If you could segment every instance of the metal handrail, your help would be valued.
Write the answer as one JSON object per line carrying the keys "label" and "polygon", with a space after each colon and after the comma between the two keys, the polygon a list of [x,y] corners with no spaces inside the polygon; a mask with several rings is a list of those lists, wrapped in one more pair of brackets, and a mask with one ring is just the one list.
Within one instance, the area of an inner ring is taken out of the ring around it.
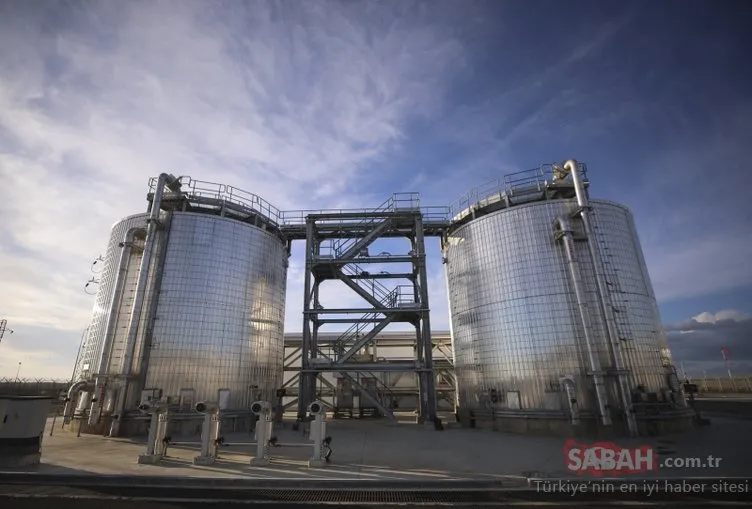
{"label": "metal handrail", "polygon": [[[372,291],[371,293],[375,295],[377,289],[379,290],[380,294],[379,298],[383,299],[387,296],[391,290],[381,283],[374,279],[371,282]],[[348,276],[352,276],[360,274],[364,272],[359,264],[355,263],[349,263],[351,264],[344,265],[341,270]],[[360,284],[361,279],[356,279],[356,284],[365,290],[369,289]],[[383,303],[383,300],[379,301]]]}
{"label": "metal handrail", "polygon": [[[409,210],[419,210],[425,218],[434,221],[447,221],[449,208],[440,206],[419,207],[420,199],[419,193],[395,193],[378,206],[373,208],[309,209],[289,210],[283,211],[273,205],[259,196],[239,188],[214,182],[194,179],[189,176],[179,176],[178,180],[182,186],[179,194],[188,197],[206,198],[240,206],[254,212],[261,214],[277,226],[288,226],[305,225],[307,215],[324,214],[391,212]],[[360,221],[356,219],[323,219],[323,223],[333,223],[349,224]],[[158,177],[150,177],[149,182],[149,192],[155,192]]]}
{"label": "metal handrail", "polygon": [[[334,341],[332,343],[332,347],[336,354],[337,358],[344,354],[344,348],[350,343],[352,339],[357,338],[359,334],[367,329],[369,324],[365,323],[354,323]],[[399,291],[399,287],[393,290],[387,295],[379,301],[382,305],[393,308],[396,301],[396,295]],[[381,313],[378,311],[372,311],[364,314],[361,318],[365,319],[375,318]],[[376,326],[371,323],[372,328]]]}
{"label": "metal handrail", "polygon": [[[189,176],[182,176],[177,179],[181,185],[180,195],[191,197],[208,198],[227,203],[238,205],[248,210],[262,215],[268,220],[278,226],[283,223],[283,212],[259,196],[241,189],[218,183],[193,179]],[[155,192],[158,178],[152,177],[149,181],[149,192]]]}
{"label": "metal handrail", "polygon": [[[419,302],[416,298],[415,291],[415,287],[411,285],[399,285],[395,288],[396,292],[395,305],[404,304],[416,304]],[[403,289],[409,289],[409,292],[403,292],[402,288]]]}
{"label": "metal handrail", "polygon": [[[470,210],[477,204],[495,197],[511,196],[542,190],[554,181],[554,164],[544,164],[536,168],[507,174],[501,178],[492,180],[468,191],[448,206],[438,206],[420,207],[420,194],[416,192],[394,193],[378,206],[373,208],[280,210],[256,194],[228,185],[193,179],[189,176],[182,176],[178,178],[182,188],[178,193],[188,197],[208,198],[239,206],[263,216],[276,227],[305,225],[308,215],[322,215],[357,214],[385,212],[397,212],[409,210],[420,212],[424,222],[443,223],[449,224],[457,220],[462,212]],[[353,218],[340,218],[320,219],[321,224],[366,225],[376,222],[380,218],[372,218],[366,221],[353,216]],[[586,164],[578,163],[583,183],[588,183]],[[339,240],[336,251],[343,252],[345,245],[354,239]],[[150,193],[155,191],[158,178],[152,177],[149,181]]]}
{"label": "metal handrail", "polygon": [[[390,386],[380,379],[378,375],[372,372],[369,371],[365,372],[359,372],[368,376],[368,378],[376,380],[376,390],[377,394],[375,395],[377,398],[382,397],[387,393],[386,395],[391,398],[396,397]],[[384,402],[383,399],[379,398],[382,400],[380,402],[383,406]],[[361,387],[365,388],[362,384],[358,383]]]}
{"label": "metal handrail", "polygon": [[[351,238],[349,239],[337,239],[333,240],[332,244],[334,247],[335,256],[340,257],[342,253],[347,251],[353,246],[358,243],[360,239],[356,238]],[[371,212],[394,212],[395,195],[392,195],[386,200]],[[364,227],[372,225],[379,221],[384,221],[380,218],[370,218],[356,224]]]}
{"label": "metal handrail", "polygon": [[[449,205],[448,217],[450,221],[456,220],[458,215],[483,201],[496,196],[512,196],[538,190],[542,190],[549,184],[553,182],[553,170],[554,164],[544,164],[536,168],[510,173],[499,179],[492,180],[470,190]],[[587,166],[583,163],[578,163],[583,182],[587,182]]]}
{"label": "metal handrail", "polygon": [[[390,293],[380,300],[381,304],[389,308],[394,308],[402,304],[407,304],[414,305],[418,303],[415,297],[415,290],[413,286],[407,285],[398,285]],[[368,328],[369,324],[355,323],[331,343],[337,357],[344,355],[344,350],[351,341]],[[377,311],[364,314],[362,318],[375,318],[381,313]],[[410,292],[403,292],[404,288],[410,289]],[[376,327],[372,323],[371,328]]]}

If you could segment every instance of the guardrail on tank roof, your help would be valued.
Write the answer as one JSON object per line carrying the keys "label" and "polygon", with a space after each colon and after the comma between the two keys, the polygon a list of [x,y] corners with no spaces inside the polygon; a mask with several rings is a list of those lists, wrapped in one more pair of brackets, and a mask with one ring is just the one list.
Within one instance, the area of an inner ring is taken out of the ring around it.
{"label": "guardrail on tank roof", "polygon": [[[388,200],[378,207],[343,209],[310,209],[282,211],[256,194],[229,185],[193,179],[189,176],[182,176],[178,178],[181,184],[181,194],[193,197],[211,199],[239,206],[262,215],[278,226],[285,226],[306,225],[306,216],[349,213],[356,214],[371,213],[375,211],[387,211],[392,212],[410,210],[419,210],[423,213],[424,221],[446,221],[449,217],[449,208],[440,206],[420,207],[419,193],[395,193]],[[149,192],[154,193],[157,181],[157,177],[152,177],[149,182]]]}
{"label": "guardrail on tank roof", "polygon": [[[178,178],[181,184],[181,194],[201,198],[208,198],[239,206],[262,215],[277,226],[283,225],[283,212],[256,194],[231,186],[207,181],[195,180],[188,176],[182,176]],[[151,178],[149,182],[150,192],[154,192],[156,186],[157,178]]]}
{"label": "guardrail on tank roof", "polygon": [[[494,179],[471,190],[449,205],[449,220],[453,221],[460,215],[471,207],[484,201],[489,202],[498,199],[534,192],[543,191],[547,185],[554,181],[553,170],[553,164],[545,164],[536,168],[510,173],[499,179]],[[587,182],[587,168],[585,164],[579,162],[579,169],[583,178],[583,182]]]}
{"label": "guardrail on tank roof", "polygon": [[[424,223],[451,223],[473,206],[482,202],[487,202],[543,190],[554,181],[553,172],[553,164],[545,164],[536,168],[508,174],[502,178],[493,180],[471,190],[448,206],[435,206],[421,207],[419,193],[395,193],[388,200],[378,207],[345,209],[307,209],[282,211],[257,195],[232,186],[207,181],[195,180],[188,176],[178,177],[182,187],[181,193],[185,195],[216,200],[239,206],[264,216],[276,226],[301,226],[306,224],[306,217],[310,215],[365,214],[377,211],[388,211],[421,210]],[[587,166],[580,162],[579,167],[584,182],[587,183]],[[154,177],[149,180],[150,192],[154,192],[158,178]],[[332,219],[333,222],[347,223],[348,219]],[[353,222],[361,219],[353,218]]]}

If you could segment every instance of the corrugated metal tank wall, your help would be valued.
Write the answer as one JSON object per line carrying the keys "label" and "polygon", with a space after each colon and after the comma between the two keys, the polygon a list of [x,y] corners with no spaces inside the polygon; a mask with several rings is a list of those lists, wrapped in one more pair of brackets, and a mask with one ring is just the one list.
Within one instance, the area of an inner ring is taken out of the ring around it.
{"label": "corrugated metal tank wall", "polygon": [[[74,379],[88,379],[97,372],[106,338],[111,307],[116,298],[119,302],[119,312],[117,316],[117,324],[114,330],[116,340],[113,345],[113,350],[122,349],[122,343],[131,311],[134,292],[145,235],[147,214],[136,214],[123,219],[113,225],[110,238],[103,259],[101,272],[96,276],[99,281],[91,323],[76,368]],[[138,230],[134,242],[136,246],[129,260],[126,276],[127,281],[120,295],[115,294],[121,254],[124,249],[119,245],[124,242],[130,230]],[[102,368],[106,372],[114,371],[106,365]]]}
{"label": "corrugated metal tank wall", "polygon": [[[569,200],[553,200],[517,206],[488,214],[460,227],[448,237],[445,252],[459,406],[472,409],[485,406],[486,390],[496,389],[501,399],[495,408],[521,411],[564,410],[566,403],[559,382],[560,377],[571,375],[575,378],[581,410],[593,410],[592,382],[588,376],[583,331],[562,246],[553,237],[553,222],[557,216],[570,212],[576,204]],[[643,384],[648,391],[657,391],[666,386],[660,351],[666,347],[657,306],[630,211],[621,205],[592,199],[595,230],[610,287],[626,362],[632,372],[631,385]],[[592,318],[594,335],[599,341],[598,354],[604,367],[611,365],[606,347],[604,322],[600,317],[593,268],[585,242],[575,242]],[[618,406],[615,387],[611,387],[611,405]]]}
{"label": "corrugated metal tank wall", "polygon": [[148,363],[145,387],[161,389],[164,396],[179,397],[181,389],[193,389],[195,400],[217,400],[219,389],[230,389],[229,408],[246,408],[260,393],[271,400],[282,381],[283,357],[283,334],[287,257],[286,247],[279,238],[259,228],[234,220],[202,214],[175,212],[172,217],[151,346],[147,353]]}

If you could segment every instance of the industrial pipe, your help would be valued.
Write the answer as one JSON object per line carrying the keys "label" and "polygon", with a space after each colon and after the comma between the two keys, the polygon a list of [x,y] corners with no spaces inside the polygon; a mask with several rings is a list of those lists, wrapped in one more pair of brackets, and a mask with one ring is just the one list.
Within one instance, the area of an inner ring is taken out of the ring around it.
{"label": "industrial pipe", "polygon": [[[125,406],[128,386],[128,378],[131,372],[133,356],[142,313],[143,304],[147,291],[148,279],[152,253],[155,245],[158,231],[161,203],[165,186],[175,187],[180,182],[174,176],[163,173],[158,178],[147,221],[147,230],[143,253],[139,270],[139,275],[135,291],[132,312],[128,325],[123,361],[123,375],[125,379],[118,393],[115,414],[122,415]],[[120,420],[118,419],[112,424],[111,436],[118,436]]]}
{"label": "industrial pipe", "polygon": [[629,435],[635,437],[639,435],[638,425],[632,407],[629,384],[626,367],[620,347],[619,337],[611,305],[608,301],[609,292],[607,286],[601,258],[597,248],[595,236],[590,219],[588,199],[580,177],[578,164],[575,160],[571,159],[564,163],[563,168],[571,173],[580,210],[579,215],[582,221],[591,259],[593,266],[599,303],[599,310],[607,332],[608,348],[615,369],[619,396],[624,413]]}
{"label": "industrial pipe", "polygon": [[555,226],[564,244],[568,264],[573,282],[576,299],[583,328],[588,358],[594,381],[599,415],[604,426],[608,426],[612,424],[608,408],[608,400],[599,359],[595,347],[591,332],[592,326],[581,274],[577,260],[573,239],[573,227],[567,217],[559,217],[555,222]]}
{"label": "industrial pipe", "polygon": [[576,199],[579,207],[588,207],[588,199],[579,171],[579,166],[576,160],[570,159],[563,164],[563,169],[568,171],[571,174],[573,183],[575,188]]}
{"label": "industrial pipe", "polygon": [[571,377],[567,377],[562,380],[564,386],[570,413],[570,421],[572,425],[577,426],[580,424],[579,411],[578,403],[576,398],[574,381]]}
{"label": "industrial pipe", "polygon": [[132,228],[127,231],[124,241],[121,244],[122,249],[119,260],[119,267],[115,282],[112,301],[108,317],[105,335],[99,362],[98,362],[95,373],[100,374],[107,371],[107,365],[109,362],[111,344],[112,344],[117,317],[122,299],[122,289],[124,285],[132,246],[135,234],[141,228]]}
{"label": "industrial pipe", "polygon": [[[112,300],[106,324],[105,334],[103,340],[100,356],[94,372],[97,377],[97,383],[95,392],[104,385],[103,381],[100,377],[106,376],[109,370],[109,366],[111,359],[111,351],[114,341],[115,329],[118,315],[122,302],[122,293],[125,282],[130,256],[135,234],[141,228],[131,228],[126,233],[124,240],[120,245],[123,248],[120,255],[117,275],[115,279],[114,290],[112,294]],[[89,420],[89,424],[95,424],[99,417],[98,412],[91,412]],[[104,401],[97,401],[96,404],[103,408]]]}
{"label": "industrial pipe", "polygon": [[72,417],[74,408],[74,396],[82,389],[88,385],[88,381],[80,381],[75,383],[71,386],[67,392],[66,397],[66,404],[63,413],[64,423],[68,422],[68,420]]}

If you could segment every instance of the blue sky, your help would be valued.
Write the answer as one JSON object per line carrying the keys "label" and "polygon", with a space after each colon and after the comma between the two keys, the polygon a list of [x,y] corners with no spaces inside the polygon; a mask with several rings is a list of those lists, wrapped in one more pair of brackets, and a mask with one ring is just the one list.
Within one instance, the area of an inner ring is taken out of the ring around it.
{"label": "blue sky", "polygon": [[[69,377],[82,329],[88,325],[94,298],[83,293],[91,262],[104,248],[114,220],[144,210],[147,179],[164,171],[230,184],[256,193],[283,209],[376,205],[394,191],[420,191],[424,204],[448,204],[467,190],[506,173],[572,157],[589,164],[592,196],[620,201],[632,208],[675,357],[693,371],[721,369],[720,345],[729,345],[736,370],[752,368],[752,216],[746,183],[752,154],[752,73],[747,72],[752,10],[744,1],[578,2],[430,1],[196,2],[198,1],[0,2],[0,282],[0,313],[16,332],[0,343],[0,376],[13,376],[22,361],[22,376]],[[431,241],[431,292],[434,329],[447,329],[446,297],[436,241]],[[286,324],[289,331],[301,329],[302,273],[299,246],[291,264]],[[348,300],[344,291],[330,297]]]}

